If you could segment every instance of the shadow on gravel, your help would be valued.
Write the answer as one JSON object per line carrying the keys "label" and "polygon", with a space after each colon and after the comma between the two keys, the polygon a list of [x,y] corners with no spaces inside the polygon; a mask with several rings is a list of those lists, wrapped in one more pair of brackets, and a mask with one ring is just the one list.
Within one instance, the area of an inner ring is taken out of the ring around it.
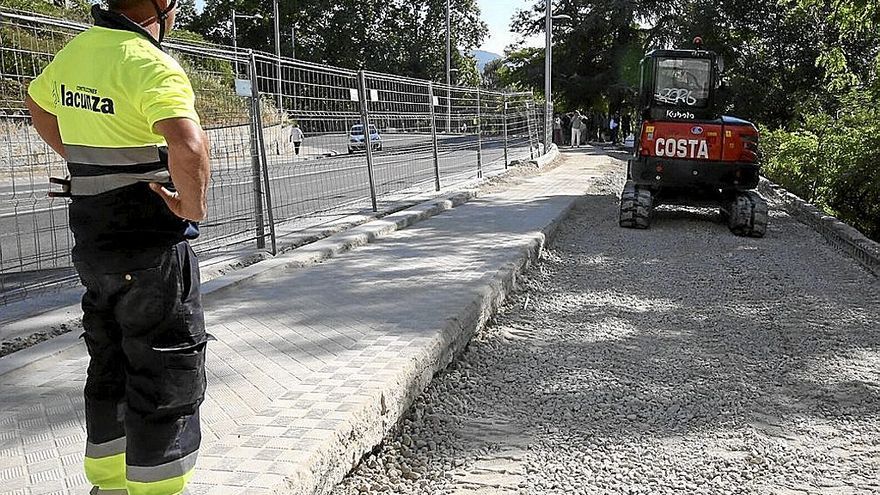
{"label": "shadow on gravel", "polygon": [[[531,308],[525,311],[517,309],[503,320],[556,322],[559,328],[549,338],[517,357],[531,367],[543,362],[552,373],[521,393],[534,399],[536,408],[577,411],[553,426],[587,438],[597,434],[672,436],[747,423],[761,430],[798,417],[854,421],[880,414],[880,390],[870,354],[880,350],[877,281],[830,248],[817,235],[795,222],[782,222],[768,239],[736,238],[710,214],[681,211],[666,212],[650,231],[618,230],[614,217],[616,197],[608,195],[589,196],[572,214],[541,266],[542,295],[532,293]],[[552,352],[551,363],[541,355]]]}
{"label": "shadow on gravel", "polygon": [[[866,421],[880,414],[880,388],[876,371],[880,338],[880,299],[877,280],[828,247],[815,232],[777,211],[765,239],[735,238],[713,210],[682,208],[659,211],[656,225],[644,232],[617,227],[617,195],[623,181],[618,168],[616,176],[602,177],[563,223],[540,263],[528,271],[501,311],[463,354],[417,399],[401,429],[338,493],[361,493],[363,481],[388,482],[388,461],[403,463],[426,459],[432,485],[399,489],[395,493],[450,493],[449,487],[492,472],[525,477],[513,482],[511,493],[569,493],[858,493],[841,483],[872,485],[875,471],[871,456],[877,437],[876,426]],[[563,149],[563,154],[618,157],[617,153],[589,147],[577,150]],[[407,451],[408,439],[425,446],[413,457]]]}
{"label": "shadow on gravel", "polygon": [[724,220],[720,213],[717,209],[707,209],[703,208],[699,209],[688,208],[684,208],[677,206],[662,206],[655,210],[652,219],[652,223],[658,222],[675,221],[696,221],[712,223],[724,225]]}

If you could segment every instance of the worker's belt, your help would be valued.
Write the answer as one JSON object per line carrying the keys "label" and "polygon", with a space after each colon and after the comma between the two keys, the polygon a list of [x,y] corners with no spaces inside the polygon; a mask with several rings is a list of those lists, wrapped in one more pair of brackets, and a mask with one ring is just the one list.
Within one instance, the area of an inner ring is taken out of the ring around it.
{"label": "worker's belt", "polygon": [[154,145],[116,148],[109,148],[64,144],[71,176],[65,179],[51,178],[49,183],[61,186],[61,190],[49,192],[49,197],[65,197],[94,196],[142,182],[152,182],[165,183],[170,182],[170,175],[167,169],[167,148]]}
{"label": "worker's belt", "polygon": [[61,191],[50,191],[47,196],[55,198],[63,197],[94,196],[139,183],[167,183],[171,181],[170,172],[166,169],[161,169],[153,172],[143,173],[121,173],[93,176],[76,176],[63,179],[54,177],[49,179],[49,183],[62,186]]}
{"label": "worker's belt", "polygon": [[58,185],[62,186],[60,191],[48,191],[48,197],[53,198],[67,198],[71,197],[70,188],[71,190],[71,182],[68,178],[64,179],[60,178],[50,177],[49,180],[50,184]]}

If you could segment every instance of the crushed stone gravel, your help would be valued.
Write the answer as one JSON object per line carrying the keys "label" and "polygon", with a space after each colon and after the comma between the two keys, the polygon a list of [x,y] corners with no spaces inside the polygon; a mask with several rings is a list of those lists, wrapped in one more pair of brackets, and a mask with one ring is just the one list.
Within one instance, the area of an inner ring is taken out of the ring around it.
{"label": "crushed stone gravel", "polygon": [[30,334],[26,336],[19,336],[7,339],[0,342],[0,357],[2,357],[33,346],[50,339],[70,332],[82,327],[79,321],[72,321],[68,324],[63,324]]}
{"label": "crushed stone gravel", "polygon": [[859,494],[880,493],[880,287],[877,279],[828,245],[818,234],[775,208],[764,240],[732,236],[715,210],[692,208],[660,208],[650,231],[627,230],[617,227],[617,196],[625,179],[623,163],[606,157],[608,175],[596,182],[563,224],[537,264],[526,272],[498,314],[476,335],[466,351],[432,381],[395,430],[334,490],[333,495],[373,493],[432,494]]}

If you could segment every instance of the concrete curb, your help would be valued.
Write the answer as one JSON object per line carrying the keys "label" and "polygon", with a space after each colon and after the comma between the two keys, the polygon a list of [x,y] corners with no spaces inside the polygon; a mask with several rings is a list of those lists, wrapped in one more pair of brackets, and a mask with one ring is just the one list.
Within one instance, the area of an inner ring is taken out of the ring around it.
{"label": "concrete curb", "polygon": [[403,229],[416,223],[468,202],[477,196],[476,190],[470,190],[456,193],[444,199],[432,200],[350,229],[269,259],[207,282],[203,286],[203,294],[210,294],[234,287],[244,281],[275,269],[300,268],[319,263],[360,246],[363,246],[395,231]]}
{"label": "concrete curb", "polygon": [[[242,282],[272,270],[307,266],[319,263],[357,247],[362,246],[391,233],[470,201],[477,196],[476,190],[466,190],[453,193],[445,198],[434,199],[332,235],[323,239],[207,281],[202,286],[202,292],[205,296],[234,287]],[[40,360],[54,356],[80,343],[79,332],[69,332],[0,358],[0,376]],[[81,309],[78,304],[54,310],[10,325],[23,325],[36,331],[62,322],[71,323],[81,316]]]}
{"label": "concrete curb", "polygon": [[516,285],[516,280],[524,271],[538,260],[544,247],[554,236],[559,226],[579,200],[573,199],[550,223],[521,246],[514,259],[498,270],[486,286],[476,291],[472,302],[456,315],[448,319],[446,327],[418,354],[389,382],[394,384],[393,388],[385,388],[360,405],[362,409],[349,412],[349,422],[342,426],[321,446],[320,451],[312,456],[279,486],[273,487],[271,493],[306,495],[321,495],[329,493],[359,463],[362,458],[380,444],[386,435],[399,423],[414,401],[425,389],[435,374],[447,367],[466,347],[475,333],[492,317]]}
{"label": "concrete curb", "polygon": [[762,177],[758,189],[764,196],[779,202],[788,213],[801,222],[811,227],[823,236],[831,245],[849,255],[870,272],[876,276],[880,276],[880,244],[866,237],[859,231],[836,218],[827,214],[815,206],[807,202],[778,185]]}
{"label": "concrete curb", "polygon": [[72,331],[49,339],[33,346],[18,351],[0,358],[0,376],[11,372],[38,361],[55,356],[80,343],[80,332]]}
{"label": "concrete curb", "polygon": [[545,167],[551,164],[557,160],[560,156],[560,152],[558,147],[556,144],[552,144],[549,152],[537,158],[530,161],[531,164],[539,168]]}

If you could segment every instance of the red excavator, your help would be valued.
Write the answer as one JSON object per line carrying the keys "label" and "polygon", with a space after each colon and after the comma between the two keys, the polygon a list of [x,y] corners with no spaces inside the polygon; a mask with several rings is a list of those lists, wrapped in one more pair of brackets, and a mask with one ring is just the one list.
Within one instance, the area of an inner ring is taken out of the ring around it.
{"label": "red excavator", "polygon": [[640,132],[636,139],[633,155],[628,164],[628,179],[621,196],[619,222],[621,227],[646,229],[650,226],[654,208],[661,204],[719,206],[733,234],[763,238],[767,228],[768,208],[766,201],[754,190],[759,183],[760,155],[758,147],[758,130],[752,123],[733,117],[721,115],[716,106],[716,99],[723,84],[721,73],[722,61],[715,53],[701,49],[702,39],[696,38],[694,50],[655,50],[646,55],[641,64],[640,115]]}

